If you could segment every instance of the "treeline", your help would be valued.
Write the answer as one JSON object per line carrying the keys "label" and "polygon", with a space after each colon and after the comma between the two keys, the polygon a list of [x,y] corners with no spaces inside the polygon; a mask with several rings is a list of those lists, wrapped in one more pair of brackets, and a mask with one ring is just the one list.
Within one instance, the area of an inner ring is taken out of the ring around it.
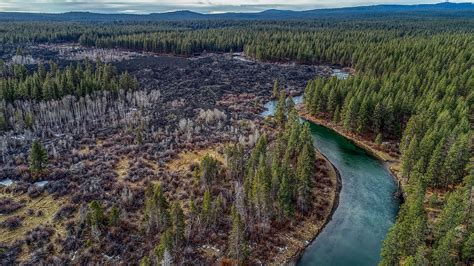
{"label": "treeline", "polygon": [[[150,21],[106,22],[95,23],[87,22],[29,21],[0,22],[0,43],[9,44],[43,43],[50,42],[77,42],[82,35],[93,36],[97,38],[106,38],[123,35],[132,35],[146,33],[156,33],[170,31],[180,32],[184,31],[199,30],[227,29],[231,31],[235,29],[241,29],[250,33],[256,30],[267,31],[271,30],[300,31],[317,31],[324,29],[351,31],[362,29],[392,31],[398,32],[400,36],[404,35],[441,33],[451,31],[473,32],[474,22],[467,18],[447,18],[438,17],[428,20],[420,20],[415,17],[402,19],[395,16],[393,17],[355,19],[343,18],[323,18],[312,20],[302,20],[276,21],[268,20],[256,21],[234,20],[167,21],[157,22]],[[241,37],[248,37],[240,33]]]}
{"label": "treeline", "polygon": [[153,33],[124,35],[118,35],[103,37],[99,37],[96,35],[82,35],[79,39],[80,44],[88,46],[93,46],[103,48],[116,48],[116,47],[142,51],[162,53],[168,53],[184,55],[190,55],[206,51],[220,52],[241,51],[244,44],[243,29],[210,29],[208,30],[184,31],[165,31]]}
{"label": "treeline", "polygon": [[4,69],[3,77],[0,80],[0,101],[4,100],[9,103],[19,100],[35,100],[35,101],[59,99],[66,95],[74,95],[80,97],[84,96],[94,91],[102,90],[113,91],[117,92],[118,90],[131,91],[137,90],[139,85],[137,80],[126,72],[119,75],[115,69],[111,64],[105,64],[99,61],[94,64],[87,60],[83,63],[71,64],[64,69],[59,69],[54,62],[50,62],[47,66],[39,64],[37,70],[33,72],[28,71],[24,65],[13,65]]}
{"label": "treeline", "polygon": [[[194,166],[193,175],[199,183],[203,194],[198,195],[187,204],[188,215],[184,215],[180,203],[169,203],[160,185],[152,185],[146,191],[143,225],[146,233],[150,235],[160,234],[160,238],[154,250],[141,261],[145,265],[149,265],[150,261],[172,261],[178,264],[186,243],[202,241],[214,233],[223,233],[229,235],[225,253],[233,261],[240,264],[248,260],[251,250],[249,241],[259,239],[265,234],[272,232],[271,228],[281,226],[294,219],[297,212],[304,213],[311,211],[314,194],[314,184],[316,161],[315,151],[308,124],[301,124],[291,99],[287,101],[283,92],[278,105],[278,115],[275,119],[279,129],[276,138],[272,141],[265,135],[261,136],[252,150],[248,154],[240,144],[231,144],[224,148],[225,166],[212,156],[206,155],[199,164]],[[224,188],[231,184],[230,191]]]}
{"label": "treeline", "polygon": [[[305,63],[319,63],[323,62],[357,67],[360,71],[373,71],[380,75],[384,65],[394,63],[394,68],[398,62],[395,57],[389,58],[393,53],[400,52],[398,45],[400,38],[409,39],[413,36],[425,37],[429,34],[435,34],[432,29],[437,28],[440,39],[445,38],[445,34],[456,32],[469,32],[469,27],[451,22],[437,21],[431,23],[431,27],[420,23],[391,21],[395,24],[382,23],[377,26],[369,22],[356,22],[352,24],[345,22],[331,24],[324,21],[311,22],[280,22],[256,24],[250,22],[246,25],[241,22],[233,26],[200,29],[196,30],[181,30],[149,32],[136,34],[113,34],[109,35],[85,34],[79,38],[79,42],[84,45],[106,48],[122,48],[153,52],[186,55],[203,52],[244,52],[248,56],[261,60],[297,61]],[[385,50],[376,50],[381,43],[387,43]],[[409,51],[410,47],[404,47],[405,52],[412,54],[417,50]],[[367,50],[374,50],[370,57],[365,56]]]}

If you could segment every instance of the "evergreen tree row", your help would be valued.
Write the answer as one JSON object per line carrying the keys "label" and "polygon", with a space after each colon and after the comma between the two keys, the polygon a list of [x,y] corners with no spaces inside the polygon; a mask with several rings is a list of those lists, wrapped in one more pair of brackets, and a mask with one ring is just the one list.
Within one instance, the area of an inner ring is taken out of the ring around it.
{"label": "evergreen tree row", "polygon": [[126,72],[119,75],[113,66],[109,64],[105,64],[98,61],[94,64],[86,60],[84,63],[71,64],[64,69],[59,69],[55,63],[51,62],[46,66],[39,64],[38,69],[31,74],[24,65],[13,65],[5,69],[2,78],[0,78],[0,101],[13,102],[16,100],[56,100],[65,95],[73,95],[82,97],[94,91],[103,90],[117,92],[118,90],[133,91],[138,89],[139,85],[137,80]]}

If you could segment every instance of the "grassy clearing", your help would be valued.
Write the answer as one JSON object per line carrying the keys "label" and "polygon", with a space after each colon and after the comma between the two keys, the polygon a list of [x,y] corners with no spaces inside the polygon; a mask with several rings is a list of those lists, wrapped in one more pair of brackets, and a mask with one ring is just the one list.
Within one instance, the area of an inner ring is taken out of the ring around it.
{"label": "grassy clearing", "polygon": [[178,154],[178,158],[169,162],[167,165],[170,170],[179,172],[188,170],[190,165],[194,163],[199,163],[204,156],[208,154],[216,159],[222,163],[224,163],[223,155],[219,153],[217,147],[211,147],[205,149],[190,151],[185,151]]}
{"label": "grassy clearing", "polygon": [[[26,206],[10,214],[0,216],[0,223],[13,216],[18,216],[23,218],[21,226],[13,230],[11,230],[4,228],[0,228],[0,242],[10,244],[19,239],[23,238],[27,232],[41,225],[49,225],[55,228],[57,233],[62,234],[66,231],[65,230],[60,223],[53,223],[53,218],[55,214],[65,202],[61,199],[54,199],[50,196],[42,196],[32,199],[25,195],[14,197],[8,194],[0,194],[0,197],[5,197],[13,199],[16,201],[24,201]],[[30,209],[34,211],[34,215],[28,215],[27,211]],[[40,210],[44,215],[38,216],[37,214]]]}

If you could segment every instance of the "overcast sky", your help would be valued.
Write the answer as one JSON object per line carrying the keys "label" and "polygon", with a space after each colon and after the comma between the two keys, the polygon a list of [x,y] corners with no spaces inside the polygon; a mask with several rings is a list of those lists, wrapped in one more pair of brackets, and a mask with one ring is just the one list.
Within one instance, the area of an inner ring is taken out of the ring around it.
{"label": "overcast sky", "polygon": [[352,0],[226,0],[120,0],[0,0],[0,11],[46,12],[49,13],[56,13],[72,11],[85,11],[105,13],[131,13],[142,14],[182,10],[190,10],[203,13],[238,12],[256,12],[272,8],[281,9],[304,10],[320,8],[354,6],[381,4],[405,4],[434,3],[441,2],[441,0]]}

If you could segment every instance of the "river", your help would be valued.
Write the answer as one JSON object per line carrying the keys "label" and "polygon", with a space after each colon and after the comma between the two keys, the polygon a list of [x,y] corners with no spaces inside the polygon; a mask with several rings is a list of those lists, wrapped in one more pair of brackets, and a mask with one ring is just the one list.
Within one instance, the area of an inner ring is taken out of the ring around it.
{"label": "river", "polygon": [[[348,139],[325,127],[310,122],[311,131],[315,146],[330,160],[339,171],[342,179],[342,189],[340,193],[339,205],[333,215],[331,220],[317,237],[304,252],[297,265],[377,265],[380,259],[380,253],[383,241],[390,227],[395,221],[400,202],[393,196],[397,189],[396,183],[389,172],[381,162],[353,144]],[[261,114],[265,116],[272,114],[275,108],[276,102],[270,102],[265,105],[266,111]],[[295,102],[300,104],[302,97],[295,97]]]}

